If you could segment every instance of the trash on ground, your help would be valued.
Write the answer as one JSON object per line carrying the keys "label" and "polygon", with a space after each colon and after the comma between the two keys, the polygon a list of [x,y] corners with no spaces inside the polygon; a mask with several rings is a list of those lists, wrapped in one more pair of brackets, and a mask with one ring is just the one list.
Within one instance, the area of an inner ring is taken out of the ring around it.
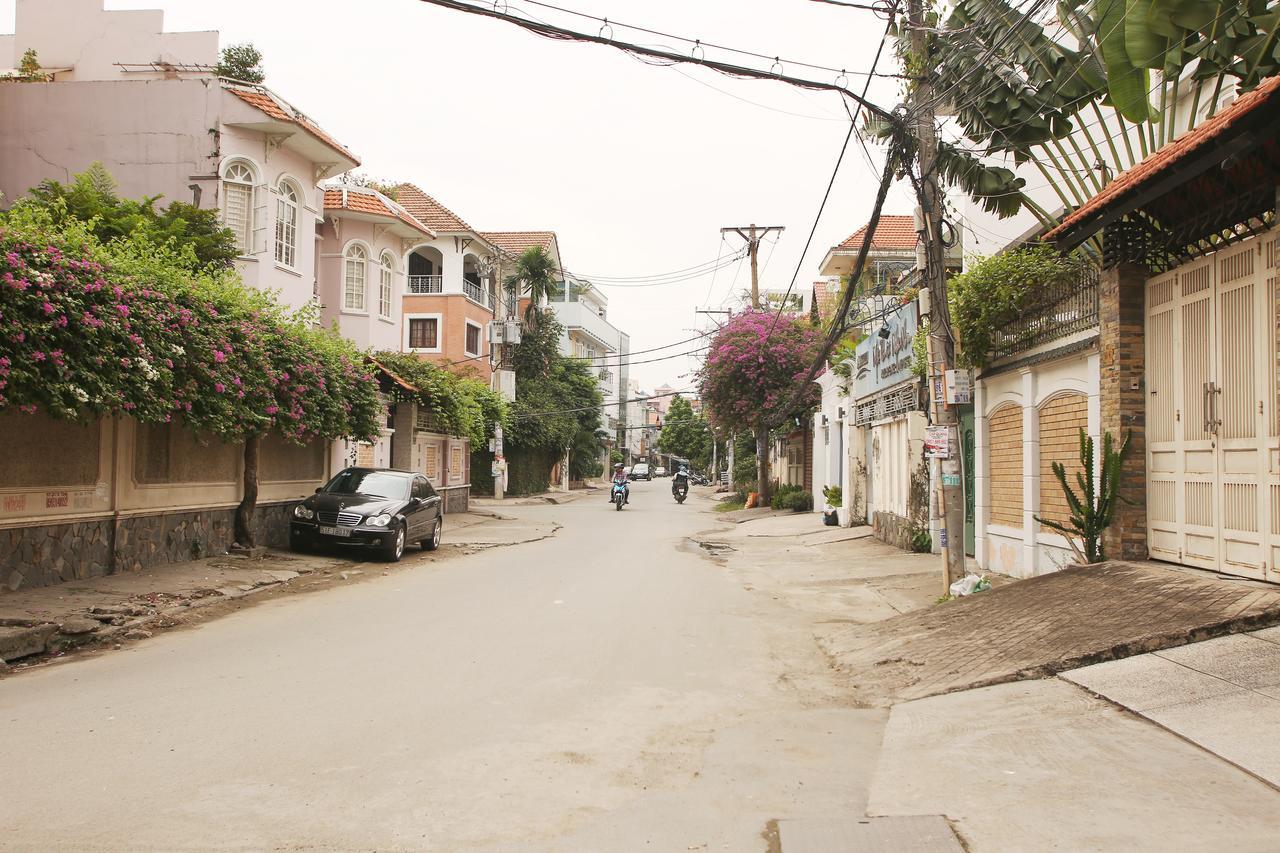
{"label": "trash on ground", "polygon": [[960,597],[990,589],[992,585],[985,575],[979,575],[970,573],[963,578],[951,584],[949,588],[950,594],[954,597]]}

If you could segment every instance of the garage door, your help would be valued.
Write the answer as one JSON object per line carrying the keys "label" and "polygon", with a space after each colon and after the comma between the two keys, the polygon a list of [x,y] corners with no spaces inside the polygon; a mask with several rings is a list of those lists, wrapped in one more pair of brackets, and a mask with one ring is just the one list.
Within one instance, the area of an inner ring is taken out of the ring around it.
{"label": "garage door", "polygon": [[1280,560],[1280,460],[1277,453],[1276,356],[1276,237],[1270,233],[1150,279],[1146,287],[1148,532],[1150,552],[1158,558],[1259,579],[1280,580],[1274,568]]}

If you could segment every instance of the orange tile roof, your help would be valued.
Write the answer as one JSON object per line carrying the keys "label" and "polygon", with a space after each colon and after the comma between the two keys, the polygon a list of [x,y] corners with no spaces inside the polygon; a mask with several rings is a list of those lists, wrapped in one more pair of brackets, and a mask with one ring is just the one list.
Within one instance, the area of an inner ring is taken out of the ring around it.
{"label": "orange tile roof", "polygon": [[485,232],[481,234],[484,239],[506,252],[518,256],[528,249],[535,246],[541,247],[545,251],[549,252],[557,239],[554,231],[513,231],[511,232]]}
{"label": "orange tile roof", "polygon": [[839,296],[839,283],[820,280],[813,283],[813,303],[817,308],[819,319],[825,320],[832,316]]}
{"label": "orange tile roof", "polygon": [[329,210],[347,210],[396,219],[430,237],[436,236],[429,229],[400,206],[373,190],[354,186],[341,186],[336,188],[326,187],[324,195],[324,209]]}
{"label": "orange tile roof", "polygon": [[[872,238],[871,248],[898,250],[913,250],[919,240],[915,228],[914,217],[907,215],[881,215]],[[865,224],[835,248],[840,249],[860,250],[866,231]]]}
{"label": "orange tile roof", "polygon": [[413,184],[404,183],[397,186],[397,197],[400,204],[411,214],[434,232],[451,233],[465,232],[479,234],[477,230],[473,228],[465,221]]}
{"label": "orange tile roof", "polygon": [[223,83],[224,88],[245,102],[277,120],[294,124],[302,128],[323,143],[357,164],[359,160],[353,153],[326,133],[304,114],[265,87]]}
{"label": "orange tile roof", "polygon": [[1066,217],[1054,228],[1044,235],[1044,241],[1052,240],[1068,229],[1116,202],[1124,195],[1139,188],[1192,154],[1208,146],[1250,113],[1271,101],[1280,89],[1280,76],[1265,78],[1257,88],[1240,96],[1230,105],[1199,126],[1164,146],[1137,164],[1120,174],[1097,194]]}

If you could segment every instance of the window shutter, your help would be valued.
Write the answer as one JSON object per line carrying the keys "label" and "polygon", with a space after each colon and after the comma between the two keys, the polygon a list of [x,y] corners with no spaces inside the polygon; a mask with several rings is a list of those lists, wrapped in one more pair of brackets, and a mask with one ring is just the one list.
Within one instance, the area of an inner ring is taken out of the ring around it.
{"label": "window shutter", "polygon": [[267,250],[268,206],[274,191],[263,185],[255,185],[252,191],[253,205],[251,254],[256,255],[264,254]]}

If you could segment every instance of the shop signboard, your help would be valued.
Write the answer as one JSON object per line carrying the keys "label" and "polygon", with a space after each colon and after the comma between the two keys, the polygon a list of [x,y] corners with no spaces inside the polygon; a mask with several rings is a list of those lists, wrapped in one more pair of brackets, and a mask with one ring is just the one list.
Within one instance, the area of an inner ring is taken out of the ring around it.
{"label": "shop signboard", "polygon": [[918,324],[917,301],[913,300],[884,316],[882,320],[872,324],[869,335],[857,345],[855,362],[854,399],[863,399],[913,378],[914,340]]}

